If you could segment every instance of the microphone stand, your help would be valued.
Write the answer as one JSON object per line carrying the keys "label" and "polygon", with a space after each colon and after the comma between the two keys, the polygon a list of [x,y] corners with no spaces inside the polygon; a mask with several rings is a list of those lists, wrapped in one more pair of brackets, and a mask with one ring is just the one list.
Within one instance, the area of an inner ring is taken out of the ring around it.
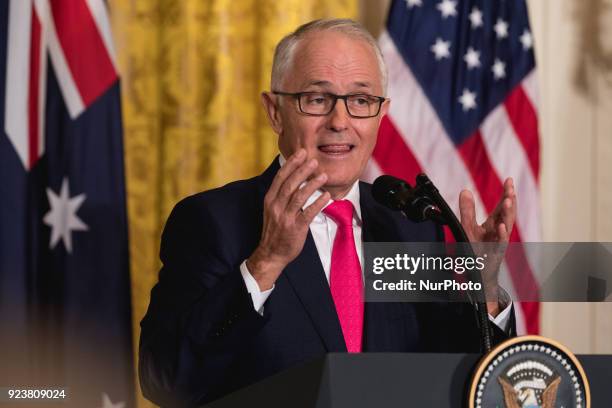
{"label": "microphone stand", "polygon": [[[419,206],[422,210],[423,217],[441,225],[448,225],[457,243],[468,243],[461,246],[468,257],[475,257],[474,252],[466,233],[462,225],[430,179],[424,174],[419,174],[416,179],[416,185],[413,191],[415,200],[419,201]],[[475,308],[477,322],[481,332],[482,348],[486,354],[492,347],[492,335],[489,321],[487,308],[485,299],[477,292],[475,293],[476,299],[475,301],[468,291],[468,297]],[[475,272],[473,275],[479,282],[481,281],[479,273]]]}

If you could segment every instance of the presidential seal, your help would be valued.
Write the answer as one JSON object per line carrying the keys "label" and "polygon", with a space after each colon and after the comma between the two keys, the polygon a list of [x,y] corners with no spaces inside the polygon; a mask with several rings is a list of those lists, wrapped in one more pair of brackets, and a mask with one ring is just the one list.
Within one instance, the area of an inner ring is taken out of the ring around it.
{"label": "presidential seal", "polygon": [[469,403],[469,408],[554,408],[559,407],[590,408],[590,395],[588,382],[583,369],[576,357],[562,345],[551,340],[540,336],[524,336],[511,339],[497,346],[481,360],[471,381]]}

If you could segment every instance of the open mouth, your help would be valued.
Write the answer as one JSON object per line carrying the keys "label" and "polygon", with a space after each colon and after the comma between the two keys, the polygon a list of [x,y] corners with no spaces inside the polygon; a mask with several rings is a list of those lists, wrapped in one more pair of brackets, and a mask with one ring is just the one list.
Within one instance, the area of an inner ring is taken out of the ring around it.
{"label": "open mouth", "polygon": [[351,152],[355,145],[351,144],[327,144],[323,145],[319,145],[318,150],[324,153],[330,155],[340,156]]}

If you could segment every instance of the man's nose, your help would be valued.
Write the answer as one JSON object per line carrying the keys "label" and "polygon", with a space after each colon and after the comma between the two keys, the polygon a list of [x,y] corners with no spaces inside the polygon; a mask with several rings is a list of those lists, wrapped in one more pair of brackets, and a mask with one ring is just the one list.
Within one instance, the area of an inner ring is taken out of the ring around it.
{"label": "man's nose", "polygon": [[339,132],[347,129],[350,118],[350,116],[342,99],[338,99],[333,110],[332,110],[328,116],[328,128],[333,131]]}

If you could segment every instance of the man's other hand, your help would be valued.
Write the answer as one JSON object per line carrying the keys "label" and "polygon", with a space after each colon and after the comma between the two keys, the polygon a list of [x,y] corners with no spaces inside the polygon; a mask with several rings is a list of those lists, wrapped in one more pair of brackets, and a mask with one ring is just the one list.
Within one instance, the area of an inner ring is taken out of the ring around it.
{"label": "man's other hand", "polygon": [[487,263],[487,267],[482,275],[487,295],[487,307],[490,314],[494,316],[499,312],[499,305],[496,300],[498,291],[498,278],[499,269],[503,260],[506,245],[509,241],[512,230],[516,219],[517,201],[514,185],[512,178],[507,178],[504,183],[504,190],[501,198],[494,210],[487,218],[483,224],[479,225],[476,220],[475,204],[473,194],[468,190],[463,190],[460,195],[459,202],[461,223],[470,241],[474,243],[487,242],[500,244],[498,249],[494,250],[495,254],[490,254]]}

